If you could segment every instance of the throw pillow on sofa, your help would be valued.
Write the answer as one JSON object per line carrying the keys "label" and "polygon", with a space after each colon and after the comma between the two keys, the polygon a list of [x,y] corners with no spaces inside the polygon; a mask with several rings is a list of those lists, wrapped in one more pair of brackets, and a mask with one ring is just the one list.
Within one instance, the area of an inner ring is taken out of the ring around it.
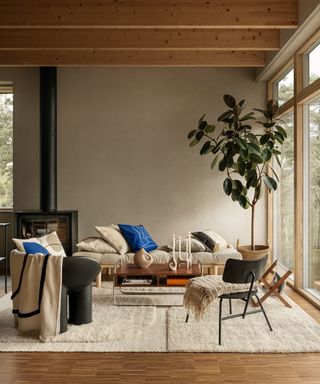
{"label": "throw pillow on sofa", "polygon": [[[203,252],[207,250],[206,246],[199,240],[197,238],[193,237],[191,237],[191,252]],[[188,238],[184,238],[181,242],[181,249],[182,251],[186,251],[186,244],[188,240]],[[173,245],[172,243],[168,245],[168,247],[171,251],[173,249]],[[177,252],[178,249],[178,242],[176,239],[176,244],[175,248]]]}
{"label": "throw pillow on sofa", "polygon": [[215,252],[217,251],[216,246],[217,245],[215,241],[214,241],[206,234],[203,232],[199,231],[197,232],[192,232],[192,236],[199,240],[204,246],[207,253],[208,252]]}
{"label": "throw pillow on sofa", "polygon": [[115,248],[114,248],[104,240],[102,238],[96,237],[88,237],[77,244],[78,250],[80,251],[84,251],[104,254],[105,253],[109,253],[113,254],[114,253],[118,253]]}
{"label": "throw pillow on sofa", "polygon": [[217,246],[217,251],[221,251],[229,247],[227,242],[222,236],[215,232],[210,230],[211,229],[207,229],[204,231],[202,231],[206,234],[219,246]]}
{"label": "throw pillow on sofa", "polygon": [[20,252],[26,252],[23,243],[28,242],[38,243],[40,244],[45,248],[46,248],[51,255],[62,256],[66,256],[64,249],[56,232],[55,231],[43,236],[38,238],[22,239],[18,239],[14,238],[13,241]]}
{"label": "throw pillow on sofa", "polygon": [[126,240],[122,234],[118,226],[111,224],[113,225],[105,226],[95,226],[95,228],[104,240],[119,253],[122,254],[128,253],[130,250],[129,246]]}
{"label": "throw pillow on sofa", "polygon": [[148,252],[154,250],[159,247],[153,240],[150,235],[144,227],[143,225],[137,225],[119,224],[120,231],[126,239],[131,248],[133,252],[137,252],[138,250],[143,249]]}
{"label": "throw pillow on sofa", "polygon": [[200,241],[205,245],[207,251],[212,252],[216,252],[221,251],[227,248],[228,248],[228,244],[225,239],[224,239],[218,234],[210,230],[204,230],[206,231],[202,231],[194,232],[193,231],[192,236],[196,238]]}

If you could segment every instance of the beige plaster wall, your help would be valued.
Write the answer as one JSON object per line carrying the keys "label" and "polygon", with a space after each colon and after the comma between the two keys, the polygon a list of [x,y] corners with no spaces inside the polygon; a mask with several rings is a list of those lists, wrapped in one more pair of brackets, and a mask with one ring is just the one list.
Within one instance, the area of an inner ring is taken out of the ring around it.
{"label": "beige plaster wall", "polygon": [[[159,243],[166,243],[173,233],[179,234],[192,230],[211,228],[222,234],[233,245],[238,237],[244,242],[249,242],[250,213],[231,201],[222,191],[223,174],[210,170],[210,157],[200,157],[197,149],[189,149],[187,133],[195,127],[200,116],[207,111],[209,120],[213,121],[224,108],[221,95],[228,92],[239,98],[247,98],[249,106],[262,107],[266,94],[265,84],[254,83],[251,69],[188,68],[60,68],[58,72],[58,209],[79,209],[79,239],[95,233],[93,226],[114,223],[131,223],[144,224]],[[0,68],[0,80],[14,82],[14,204],[16,209],[39,209],[39,123],[38,68]],[[266,230],[266,203],[262,201],[257,213],[257,240],[264,243]]]}
{"label": "beige plaster wall", "polygon": [[[95,233],[93,226],[114,223],[125,223],[144,224],[158,242],[166,243],[172,234],[211,228],[222,234],[229,242],[234,243],[238,237],[244,242],[249,242],[250,212],[242,209],[222,192],[223,174],[210,170],[211,157],[200,157],[197,149],[189,149],[187,133],[195,127],[200,116],[207,111],[210,122],[225,110],[222,99],[223,93],[230,93],[239,98],[246,98],[250,106],[262,107],[266,94],[265,84],[258,84],[253,81],[252,69],[141,68],[61,68],[58,74],[58,160],[59,209],[79,209],[79,238]],[[263,200],[257,212],[257,238],[259,242],[265,241],[266,225],[266,208]]]}

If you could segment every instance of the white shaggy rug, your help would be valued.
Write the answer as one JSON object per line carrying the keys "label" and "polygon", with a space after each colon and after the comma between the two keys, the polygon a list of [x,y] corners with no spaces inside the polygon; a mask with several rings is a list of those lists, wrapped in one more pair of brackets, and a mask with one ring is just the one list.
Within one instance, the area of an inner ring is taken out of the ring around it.
{"label": "white shaggy rug", "polygon": [[[240,318],[229,319],[222,322],[222,346],[218,345],[218,300],[211,305],[202,320],[198,321],[190,314],[189,322],[185,323],[186,314],[182,308],[171,308],[168,312],[168,351],[175,352],[193,351],[198,352],[220,352],[271,353],[316,352],[320,352],[320,324],[313,319],[305,312],[288,298],[285,298],[292,304],[292,308],[287,308],[275,298],[272,297],[265,302],[264,306],[273,329],[271,333],[262,313],[248,315],[245,319]],[[235,299],[232,304],[233,313],[242,313],[244,306],[244,302]],[[229,315],[229,302],[224,299],[223,316]]]}
{"label": "white shaggy rug", "polygon": [[[173,307],[167,306],[181,304],[182,294],[154,295],[127,295],[117,296],[118,306],[112,306],[112,291],[109,283],[102,289],[93,288],[93,322],[87,325],[77,326],[70,326],[67,332],[56,337],[52,341],[43,343],[39,341],[36,335],[20,335],[13,324],[10,295],[7,295],[0,300],[0,351],[5,352],[26,351],[101,352],[250,352],[280,352],[284,353],[297,352],[320,352],[320,325],[289,299],[293,309],[286,308],[275,299],[271,298],[264,304],[274,331],[270,332],[262,314],[250,315],[245,319],[240,318],[223,321],[222,332],[222,346],[218,346],[218,313],[217,302],[212,305],[202,320],[198,322],[190,315],[189,323],[185,324],[185,317],[186,313],[183,307]],[[243,308],[243,303],[234,301],[233,308],[235,313]],[[228,302],[223,310],[228,313]]]}

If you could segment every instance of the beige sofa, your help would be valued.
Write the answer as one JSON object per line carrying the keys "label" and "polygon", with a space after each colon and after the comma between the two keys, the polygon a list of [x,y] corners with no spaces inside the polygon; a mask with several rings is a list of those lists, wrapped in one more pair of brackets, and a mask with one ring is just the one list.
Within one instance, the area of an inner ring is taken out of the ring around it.
{"label": "beige sofa", "polygon": [[[198,263],[199,260],[204,268],[204,272],[210,274],[218,274],[218,270],[224,266],[227,259],[231,258],[236,259],[242,259],[241,254],[231,246],[221,251],[213,253],[207,252],[193,252],[193,263]],[[100,253],[94,252],[80,251],[73,254],[73,257],[82,256],[88,257],[93,259],[100,263],[102,270],[107,270],[107,273],[111,274],[115,265],[120,259],[122,255],[115,253]],[[165,264],[169,262],[171,255],[170,251],[165,247],[159,248],[150,252],[154,258],[154,263]],[[126,263],[133,263],[134,253],[128,253],[124,255]],[[101,273],[97,280],[97,286],[101,286]]]}

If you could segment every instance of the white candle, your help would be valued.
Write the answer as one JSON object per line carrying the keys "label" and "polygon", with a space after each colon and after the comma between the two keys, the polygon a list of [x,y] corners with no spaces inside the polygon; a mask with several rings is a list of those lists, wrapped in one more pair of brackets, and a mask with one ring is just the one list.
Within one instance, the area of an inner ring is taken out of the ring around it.
{"label": "white candle", "polygon": [[188,251],[191,255],[191,234],[189,231],[188,236],[188,247],[189,247]]}
{"label": "white candle", "polygon": [[173,257],[175,257],[175,236],[173,233]]}
{"label": "white candle", "polygon": [[178,240],[178,244],[179,258],[181,258],[181,237],[179,234]]}

